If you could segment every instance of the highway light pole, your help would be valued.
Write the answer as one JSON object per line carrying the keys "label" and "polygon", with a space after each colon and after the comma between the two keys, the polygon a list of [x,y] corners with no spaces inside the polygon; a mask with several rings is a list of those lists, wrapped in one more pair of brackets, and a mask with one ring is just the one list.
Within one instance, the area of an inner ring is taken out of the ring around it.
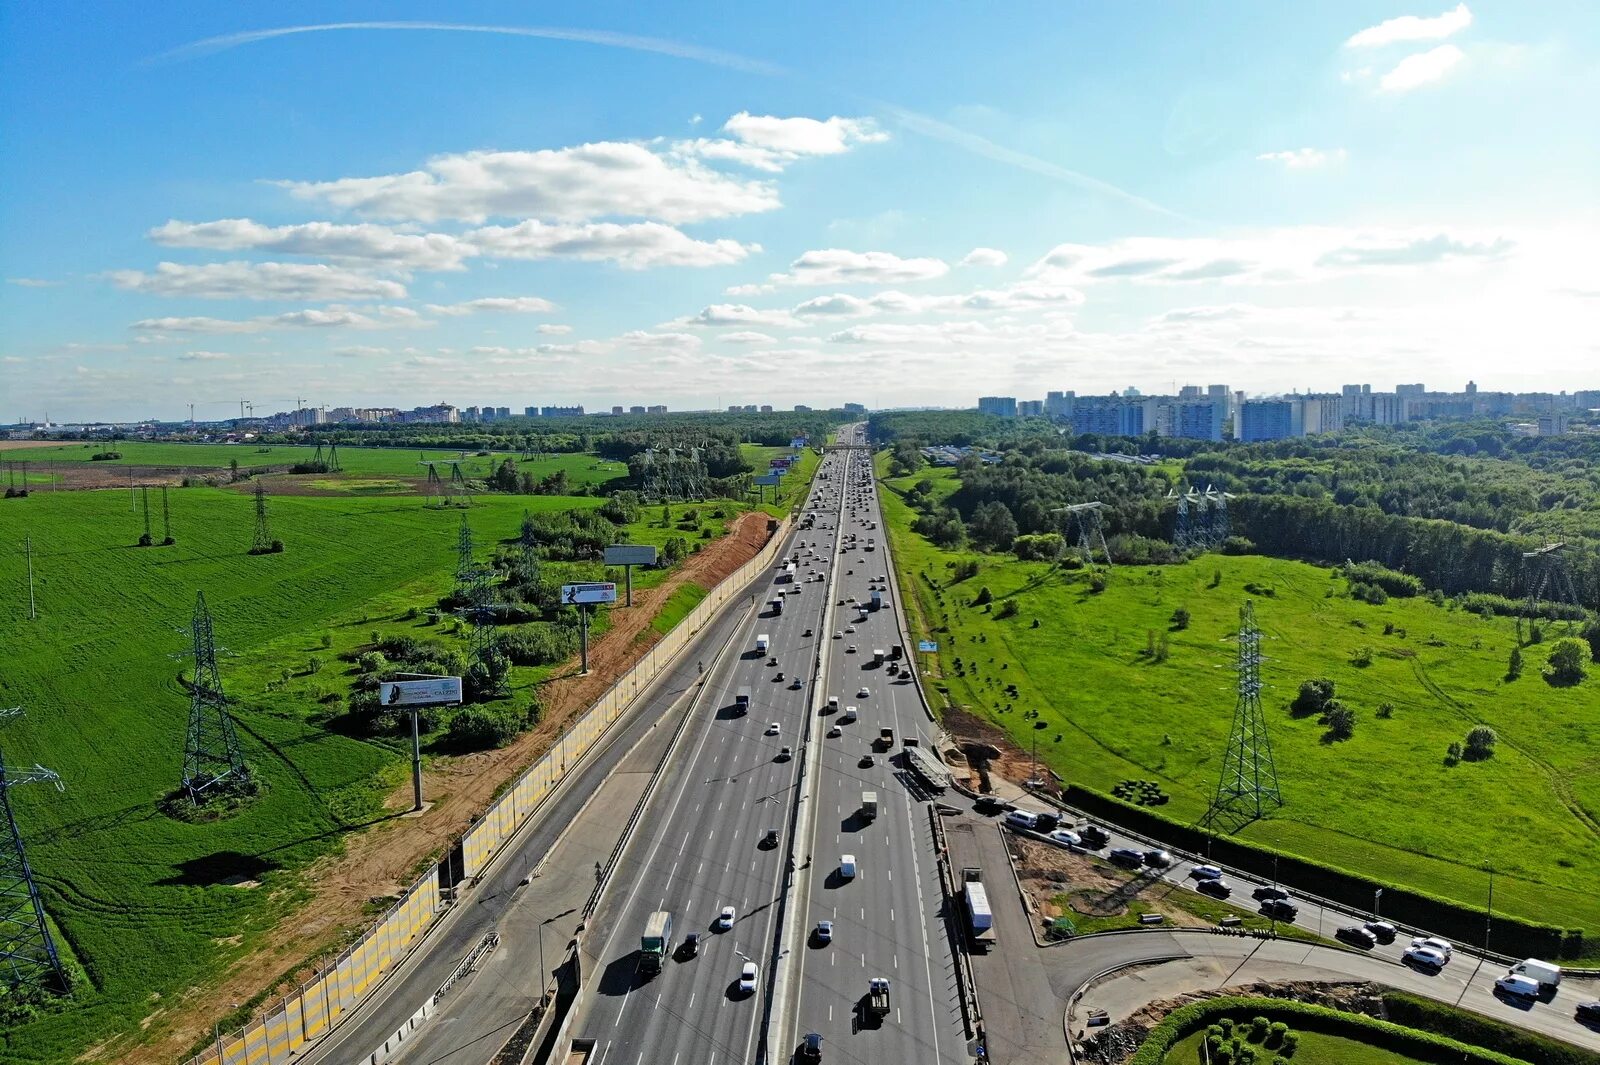
{"label": "highway light pole", "polygon": [[1380,911],[1381,899],[1384,889],[1380,887],[1374,890],[1374,918],[1380,918]]}

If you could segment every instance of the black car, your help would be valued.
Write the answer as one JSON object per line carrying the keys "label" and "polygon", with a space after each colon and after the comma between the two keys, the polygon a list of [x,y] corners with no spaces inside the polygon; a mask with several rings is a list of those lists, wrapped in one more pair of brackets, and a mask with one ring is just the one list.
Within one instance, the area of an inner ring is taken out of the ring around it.
{"label": "black car", "polygon": [[822,1038],[819,1033],[806,1033],[806,1035],[796,1054],[798,1060],[804,1062],[818,1062],[822,1060],[821,1046]]}
{"label": "black car", "polygon": [[1298,916],[1298,907],[1287,899],[1278,898],[1264,901],[1261,907],[1261,911],[1263,915],[1273,919],[1292,921]]}
{"label": "black car", "polygon": [[761,848],[768,848],[775,847],[778,842],[778,831],[775,829],[768,829],[764,834],[760,842]]}
{"label": "black car", "polygon": [[1231,888],[1222,877],[1203,879],[1195,885],[1195,890],[1218,898],[1227,898],[1231,893]]}
{"label": "black car", "polygon": [[1576,1020],[1592,1024],[1600,1024],[1600,1000],[1579,1003],[1576,1007],[1575,1012]]}
{"label": "black car", "polygon": [[1172,863],[1172,857],[1166,850],[1150,850],[1143,853],[1143,863],[1152,868],[1168,868]]}
{"label": "black car", "polygon": [[685,937],[679,949],[680,956],[685,959],[695,957],[698,952],[700,932],[690,932]]}
{"label": "black car", "polygon": [[1394,925],[1385,921],[1376,920],[1366,922],[1364,926],[1375,938],[1381,944],[1393,943],[1397,936],[1397,930]]}
{"label": "black car", "polygon": [[1365,949],[1371,949],[1376,945],[1377,939],[1372,933],[1360,926],[1342,926],[1335,932],[1335,937],[1341,941]]}
{"label": "black car", "polygon": [[1259,901],[1289,899],[1289,893],[1285,890],[1276,886],[1262,886],[1256,888],[1252,893],[1253,898]]}
{"label": "black car", "polygon": [[1140,851],[1129,848],[1117,848],[1110,851],[1107,856],[1110,861],[1116,864],[1131,868],[1138,868],[1143,866],[1143,855]]}
{"label": "black car", "polygon": [[1091,848],[1099,848],[1109,842],[1109,835],[1101,828],[1092,824],[1085,826],[1078,831],[1084,845]]}

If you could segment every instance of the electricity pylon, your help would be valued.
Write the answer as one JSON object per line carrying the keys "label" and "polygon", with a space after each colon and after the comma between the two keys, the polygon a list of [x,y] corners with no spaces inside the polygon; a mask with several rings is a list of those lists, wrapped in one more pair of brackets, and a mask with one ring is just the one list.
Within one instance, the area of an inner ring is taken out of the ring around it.
{"label": "electricity pylon", "polygon": [[1266,803],[1282,806],[1283,800],[1279,787],[1265,719],[1260,702],[1260,632],[1256,624],[1252,603],[1247,602],[1241,610],[1237,652],[1238,699],[1213,810],[1242,810],[1257,818],[1261,817]]}
{"label": "electricity pylon", "polygon": [[[6,821],[7,835],[0,843],[0,978],[8,987],[33,987],[65,993],[69,984],[46,920],[45,913],[10,799],[11,787],[32,783],[51,783],[64,790],[58,774],[39,765],[17,773],[8,772],[0,750],[0,806]],[[21,707],[0,710],[0,720],[20,715]]]}
{"label": "electricity pylon", "polygon": [[239,746],[233,722],[228,712],[217,666],[212,621],[202,593],[198,593],[191,630],[194,667],[182,778],[182,784],[192,803],[199,804],[210,789],[225,781],[232,787],[248,783],[250,774]]}
{"label": "electricity pylon", "polygon": [[1097,545],[1103,555],[1108,569],[1112,566],[1112,560],[1104,533],[1103,511],[1107,505],[1098,500],[1057,508],[1055,512],[1066,515],[1066,532],[1069,539],[1074,526],[1077,532],[1078,546],[1086,566],[1094,564],[1094,550]]}
{"label": "electricity pylon", "polygon": [[263,485],[258,481],[255,487],[255,526],[251,554],[262,554],[271,553],[273,543],[268,522],[265,490]]}

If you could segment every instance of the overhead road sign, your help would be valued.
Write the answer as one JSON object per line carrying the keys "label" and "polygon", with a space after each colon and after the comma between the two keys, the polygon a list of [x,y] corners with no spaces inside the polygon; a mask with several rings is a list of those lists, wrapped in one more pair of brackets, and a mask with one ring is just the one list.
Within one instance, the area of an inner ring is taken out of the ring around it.
{"label": "overhead road sign", "polygon": [[758,486],[777,486],[781,484],[781,475],[775,474],[768,474],[766,475],[759,475],[754,478],[754,483]]}
{"label": "overhead road sign", "polygon": [[657,547],[648,545],[610,545],[604,548],[604,563],[609,566],[653,565],[657,562],[658,551]]}
{"label": "overhead road sign", "polygon": [[561,602],[565,605],[587,605],[616,602],[616,586],[614,582],[583,582],[585,583],[563,584],[561,590]]}
{"label": "overhead road sign", "polygon": [[449,676],[387,682],[380,683],[380,703],[384,706],[406,706],[453,704],[462,702],[462,681],[460,677]]}

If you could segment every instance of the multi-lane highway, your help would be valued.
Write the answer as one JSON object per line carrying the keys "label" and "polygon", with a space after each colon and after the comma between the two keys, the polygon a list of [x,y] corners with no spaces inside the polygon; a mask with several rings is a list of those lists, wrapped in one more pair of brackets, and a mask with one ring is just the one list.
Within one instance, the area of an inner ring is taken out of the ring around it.
{"label": "multi-lane highway", "polygon": [[[825,455],[804,514],[781,553],[784,560],[800,555],[791,579],[778,579],[784,563],[760,596],[760,608],[743,626],[730,652],[712,668],[700,720],[690,724],[682,745],[666,771],[597,913],[583,959],[590,982],[573,1035],[596,1040],[592,1062],[631,1065],[642,1063],[713,1065],[754,1061],[763,1029],[780,897],[791,848],[790,828],[804,750],[801,738],[816,698],[813,682],[835,551],[847,452]],[[671,954],[658,974],[641,967],[640,939],[650,915],[658,910],[672,914]],[[755,993],[740,993],[736,983],[747,960],[759,969]],[[691,931],[701,938],[692,956],[682,946]],[[728,928],[717,926],[724,906],[735,912]],[[743,689],[750,693],[747,712],[736,704]],[[765,654],[755,649],[761,635],[769,642]]]}
{"label": "multi-lane highway", "polygon": [[[809,816],[801,819],[809,860],[796,884],[797,935],[791,956],[791,980],[776,1028],[790,1048],[807,1033],[819,1033],[829,1062],[968,1062],[950,942],[939,907],[942,899],[927,801],[904,762],[904,742],[932,743],[932,729],[912,680],[915,650],[904,646],[891,599],[893,589],[869,452],[851,452],[826,645],[816,742],[809,753]],[[868,981],[878,976],[890,980],[890,1012],[880,1017],[868,1011]],[[862,811],[865,792],[876,793],[876,817]],[[831,921],[832,942],[824,942],[817,927]],[[845,876],[844,856],[854,857],[854,876]],[[829,711],[829,696],[838,697],[840,711]],[[892,742],[879,742],[882,729],[892,730]],[[882,606],[870,610],[874,590]]]}

